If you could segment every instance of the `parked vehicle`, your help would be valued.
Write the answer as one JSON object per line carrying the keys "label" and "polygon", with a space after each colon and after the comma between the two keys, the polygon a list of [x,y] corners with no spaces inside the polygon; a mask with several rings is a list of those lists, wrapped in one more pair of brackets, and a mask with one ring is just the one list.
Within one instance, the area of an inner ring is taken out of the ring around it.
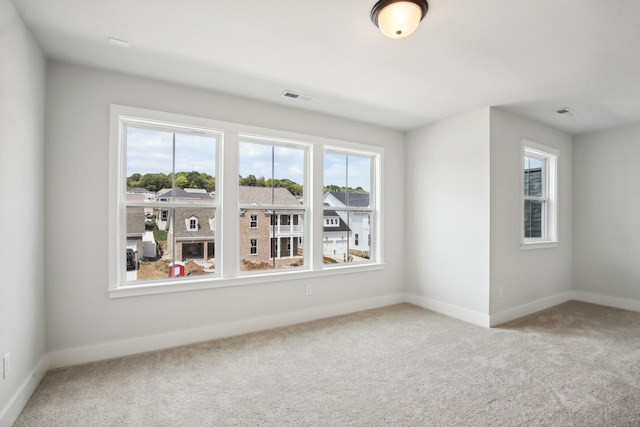
{"label": "parked vehicle", "polygon": [[127,248],[126,253],[126,263],[127,271],[132,270],[137,270],[138,266],[137,258],[136,253],[133,249]]}

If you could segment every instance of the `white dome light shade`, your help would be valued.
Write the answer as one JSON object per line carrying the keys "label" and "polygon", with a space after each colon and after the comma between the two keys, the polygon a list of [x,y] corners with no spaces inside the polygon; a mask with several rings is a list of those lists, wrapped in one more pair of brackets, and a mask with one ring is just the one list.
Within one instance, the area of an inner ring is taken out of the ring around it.
{"label": "white dome light shade", "polygon": [[402,1],[404,0],[394,1],[382,0],[377,3],[372,10],[371,15],[372,20],[378,27],[384,35],[390,38],[402,38],[408,36],[414,32],[425,15],[428,7],[426,1]]}

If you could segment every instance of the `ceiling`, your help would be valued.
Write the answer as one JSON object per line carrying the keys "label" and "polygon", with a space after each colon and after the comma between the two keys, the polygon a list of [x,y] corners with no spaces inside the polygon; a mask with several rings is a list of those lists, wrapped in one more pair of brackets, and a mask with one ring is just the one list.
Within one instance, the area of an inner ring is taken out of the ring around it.
{"label": "ceiling", "polygon": [[[395,40],[385,38],[372,23],[369,16],[374,0],[13,0],[17,9],[49,58],[176,82],[377,124],[405,131],[454,115],[489,106],[498,106],[574,134],[640,122],[640,0],[429,0],[429,10],[419,29],[408,38]],[[281,95],[286,90],[309,96],[312,100],[290,99]],[[109,37],[129,42],[128,49],[110,44]],[[561,116],[553,110],[568,107],[574,112]]]}

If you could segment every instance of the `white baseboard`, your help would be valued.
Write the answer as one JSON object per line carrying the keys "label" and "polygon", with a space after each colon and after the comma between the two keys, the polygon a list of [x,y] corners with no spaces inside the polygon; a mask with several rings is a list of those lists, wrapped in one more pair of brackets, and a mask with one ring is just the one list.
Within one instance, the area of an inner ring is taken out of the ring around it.
{"label": "white baseboard", "polygon": [[490,316],[490,326],[493,327],[507,322],[551,307],[568,301],[573,299],[573,292],[567,291],[562,293],[528,303],[494,314]]}
{"label": "white baseboard", "polygon": [[573,299],[578,301],[596,304],[616,308],[639,312],[640,312],[640,301],[608,296],[598,294],[575,291],[573,293]]}
{"label": "white baseboard", "polygon": [[192,329],[138,338],[106,343],[54,352],[49,353],[49,365],[51,369],[108,359],[168,348],[269,329],[361,311],[397,304],[405,302],[404,293],[367,299],[273,315]]}
{"label": "white baseboard", "polygon": [[418,306],[438,313],[474,324],[479,326],[486,327],[490,327],[490,319],[488,315],[446,303],[430,299],[413,294],[408,293],[406,296],[406,302],[413,304]]}
{"label": "white baseboard", "polygon": [[0,408],[0,427],[10,427],[18,417],[49,368],[48,356],[44,355],[32,370],[16,392],[9,401],[4,408]]}

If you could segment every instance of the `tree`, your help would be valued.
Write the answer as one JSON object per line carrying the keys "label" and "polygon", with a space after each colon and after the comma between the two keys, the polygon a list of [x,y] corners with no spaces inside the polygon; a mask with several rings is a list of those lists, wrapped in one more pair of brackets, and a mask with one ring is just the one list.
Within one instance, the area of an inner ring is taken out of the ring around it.
{"label": "tree", "polygon": [[365,190],[361,187],[360,186],[356,188],[341,186],[331,184],[324,187],[324,192],[339,192],[350,193],[369,194],[369,192]]}
{"label": "tree", "polygon": [[242,176],[240,176],[240,182],[239,180],[240,185],[247,186],[256,186],[257,179],[256,179],[255,175],[251,174],[246,177],[247,178],[242,178]]}
{"label": "tree", "polygon": [[147,173],[141,177],[139,182],[139,186],[153,192],[156,192],[163,188],[171,188],[172,184],[169,176],[162,173]]}
{"label": "tree", "polygon": [[244,178],[240,175],[239,178],[239,185],[244,186],[270,187],[281,188],[286,188],[293,196],[298,196],[303,194],[303,187],[302,185],[288,179],[266,179],[262,176],[258,178],[254,177],[256,176],[251,174]]}
{"label": "tree", "polygon": [[127,178],[127,189],[129,190],[133,188],[141,186],[139,184],[142,175],[138,173],[134,173],[134,174]]}
{"label": "tree", "polygon": [[186,176],[182,173],[176,175],[175,183],[176,187],[185,188],[188,184],[188,180]]}

